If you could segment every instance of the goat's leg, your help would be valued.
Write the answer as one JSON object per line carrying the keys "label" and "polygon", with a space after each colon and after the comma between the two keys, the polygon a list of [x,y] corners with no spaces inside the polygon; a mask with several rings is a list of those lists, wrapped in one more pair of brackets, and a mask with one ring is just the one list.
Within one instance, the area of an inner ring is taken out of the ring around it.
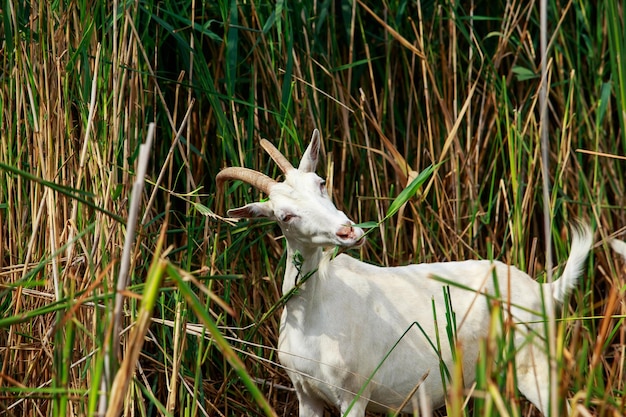
{"label": "goat's leg", "polygon": [[325,403],[318,398],[309,395],[298,391],[297,394],[299,402],[299,417],[312,417],[323,416],[324,413]]}
{"label": "goat's leg", "polygon": [[[341,415],[344,417],[364,417],[367,405],[369,400],[365,398],[360,398],[356,400],[351,408],[350,407],[352,403],[352,399],[343,401],[341,408]],[[349,407],[350,408],[349,413],[348,411]]]}
{"label": "goat's leg", "polygon": [[[550,368],[548,358],[542,346],[538,346],[532,343],[527,343],[521,348],[516,356],[517,377],[518,387],[519,391],[532,403],[541,411],[544,416],[549,416],[550,392]],[[570,414],[570,408],[568,403],[566,416]],[[552,381],[556,384],[559,381]]]}

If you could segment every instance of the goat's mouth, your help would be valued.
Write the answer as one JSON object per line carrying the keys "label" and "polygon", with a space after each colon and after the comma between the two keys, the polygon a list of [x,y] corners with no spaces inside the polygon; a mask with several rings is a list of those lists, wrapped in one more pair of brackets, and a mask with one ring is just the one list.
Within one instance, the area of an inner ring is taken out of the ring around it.
{"label": "goat's mouth", "polygon": [[360,248],[364,246],[366,242],[366,238],[363,236],[360,237],[355,239],[343,240],[339,242],[337,246],[338,246],[345,249],[356,249]]}

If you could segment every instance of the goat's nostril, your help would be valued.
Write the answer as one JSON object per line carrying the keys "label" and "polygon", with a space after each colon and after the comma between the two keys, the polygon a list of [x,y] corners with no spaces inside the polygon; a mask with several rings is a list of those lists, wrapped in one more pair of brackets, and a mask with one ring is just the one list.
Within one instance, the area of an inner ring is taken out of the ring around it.
{"label": "goat's nostril", "polygon": [[349,226],[342,226],[336,233],[337,236],[342,239],[349,239],[354,233],[353,231],[353,227]]}

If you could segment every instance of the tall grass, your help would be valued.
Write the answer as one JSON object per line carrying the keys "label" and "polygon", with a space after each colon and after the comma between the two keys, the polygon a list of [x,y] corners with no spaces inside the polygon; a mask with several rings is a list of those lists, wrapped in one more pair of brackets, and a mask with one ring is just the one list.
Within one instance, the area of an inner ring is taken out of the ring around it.
{"label": "tall grass", "polygon": [[[374,5],[361,0],[304,2],[222,1],[108,3],[81,0],[46,3],[6,2],[2,7],[2,46],[0,107],[0,413],[7,415],[92,415],[110,404],[114,375],[121,375],[123,412],[144,415],[253,415],[297,413],[297,400],[275,355],[280,309],[266,316],[280,298],[284,244],[275,225],[263,221],[232,223],[223,218],[226,209],[265,197],[237,183],[217,195],[213,177],[223,166],[246,166],[276,177],[279,173],[257,146],[260,137],[271,139],[292,161],[299,157],[314,126],[321,130],[327,155],[320,173],[328,179],[336,205],[357,222],[380,222],[365,247],[352,255],[382,265],[492,257],[514,264],[543,280],[544,239],[553,240],[559,270],[568,253],[568,227],[577,217],[594,224],[598,241],[580,286],[558,322],[560,385],[563,398],[577,398],[583,411],[604,416],[625,414],[624,363],[625,346],[623,265],[606,246],[608,236],[625,236],[626,76],[623,59],[626,48],[624,8],[619,2],[550,2],[549,116],[552,231],[544,236],[540,177],[539,110],[539,16],[534,4],[525,1],[452,3],[392,1]],[[478,383],[467,391],[451,375],[449,415],[538,415],[535,409],[515,393],[510,338],[495,335],[484,343],[485,360],[478,365]],[[114,301],[139,150],[151,121],[157,125],[125,291],[119,346],[112,346]],[[429,165],[433,173],[413,197],[400,207],[392,206],[394,199]],[[504,325],[494,310],[494,327]]]}

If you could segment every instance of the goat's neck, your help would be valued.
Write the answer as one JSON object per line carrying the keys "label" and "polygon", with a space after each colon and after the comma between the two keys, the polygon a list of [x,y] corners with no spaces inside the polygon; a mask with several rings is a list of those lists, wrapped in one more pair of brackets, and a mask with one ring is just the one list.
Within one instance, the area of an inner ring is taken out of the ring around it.
{"label": "goat's neck", "polygon": [[288,241],[287,246],[287,254],[285,274],[283,284],[283,294],[286,294],[293,289],[296,284],[306,279],[309,286],[313,285],[312,282],[316,278],[313,276],[308,276],[312,273],[316,276],[319,264],[323,256],[323,252],[321,248],[317,247],[304,247],[291,245]]}

